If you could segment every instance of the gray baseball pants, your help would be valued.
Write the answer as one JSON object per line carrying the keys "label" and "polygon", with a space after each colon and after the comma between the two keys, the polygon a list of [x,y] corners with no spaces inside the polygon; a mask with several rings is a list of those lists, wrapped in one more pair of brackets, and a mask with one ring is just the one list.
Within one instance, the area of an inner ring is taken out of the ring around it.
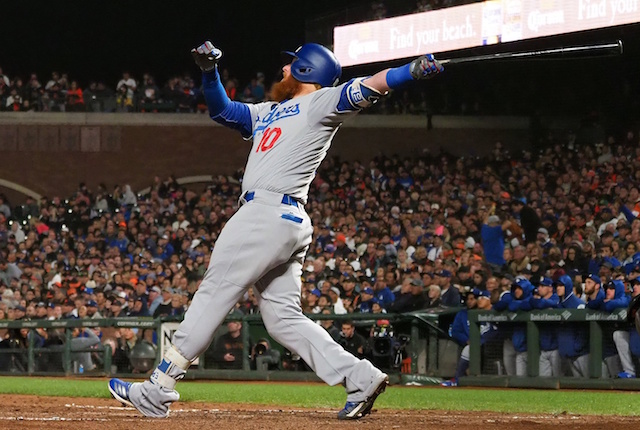
{"label": "gray baseball pants", "polygon": [[191,361],[204,352],[212,340],[216,329],[224,320],[230,310],[240,299],[250,287],[255,286],[259,293],[259,308],[267,331],[277,342],[298,355],[330,386],[345,382],[347,392],[365,391],[381,372],[368,361],[358,359],[335,342],[328,332],[303,315],[300,302],[302,263],[312,237],[313,228],[310,220],[302,205],[294,206],[282,203],[284,195],[257,189],[252,200],[243,204],[226,225],[216,242],[207,271],[182,322],[173,337],[173,344],[184,357]]}

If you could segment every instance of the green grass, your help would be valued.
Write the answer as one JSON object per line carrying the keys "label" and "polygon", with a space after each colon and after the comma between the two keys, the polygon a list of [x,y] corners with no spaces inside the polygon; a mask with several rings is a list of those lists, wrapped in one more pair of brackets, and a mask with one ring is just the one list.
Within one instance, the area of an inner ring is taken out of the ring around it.
{"label": "green grass", "polygon": [[[606,415],[625,415],[640,416],[640,399],[637,393],[613,391],[581,391],[456,388],[391,386],[376,402],[376,407],[390,409],[484,411],[516,413],[535,413],[556,414],[560,413]],[[177,384],[182,400],[187,402],[236,403],[313,408],[341,408],[345,398],[343,387],[330,387],[322,384],[233,382],[204,381],[199,382],[188,381]],[[107,379],[88,379],[17,377],[0,377],[0,394],[28,394],[33,395],[108,398]]]}

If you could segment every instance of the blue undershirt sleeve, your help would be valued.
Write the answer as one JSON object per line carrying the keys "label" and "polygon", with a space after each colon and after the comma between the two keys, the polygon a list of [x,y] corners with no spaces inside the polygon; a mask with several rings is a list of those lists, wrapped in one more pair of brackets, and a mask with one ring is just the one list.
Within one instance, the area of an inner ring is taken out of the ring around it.
{"label": "blue undershirt sleeve", "polygon": [[220,80],[217,68],[209,72],[203,72],[203,90],[205,99],[209,110],[209,114],[212,119],[222,125],[240,131],[243,137],[248,138],[252,136],[252,122],[249,107],[242,103],[230,100]]}

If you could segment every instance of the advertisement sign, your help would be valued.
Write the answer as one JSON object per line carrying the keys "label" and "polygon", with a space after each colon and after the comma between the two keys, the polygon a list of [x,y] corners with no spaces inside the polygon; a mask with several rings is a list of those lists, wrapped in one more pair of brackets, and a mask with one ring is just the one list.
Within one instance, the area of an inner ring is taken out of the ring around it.
{"label": "advertisement sign", "polygon": [[334,51],[342,66],[349,66],[416,56],[428,53],[444,52],[474,47],[608,27],[640,22],[640,0],[490,0],[483,2],[386,19],[334,27]]}

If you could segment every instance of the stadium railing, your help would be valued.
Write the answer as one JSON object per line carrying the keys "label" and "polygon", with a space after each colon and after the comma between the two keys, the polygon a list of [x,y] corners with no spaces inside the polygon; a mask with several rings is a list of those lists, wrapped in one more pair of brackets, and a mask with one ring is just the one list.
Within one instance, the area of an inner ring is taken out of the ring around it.
{"label": "stadium railing", "polygon": [[[611,350],[613,344],[610,335],[614,328],[627,328],[625,308],[610,314],[591,310],[563,309],[514,313],[487,311],[469,311],[470,363],[468,375],[459,379],[460,385],[515,387],[559,388],[640,389],[640,380],[602,377],[603,351]],[[13,335],[0,342],[0,374],[97,376],[114,375],[125,377],[145,378],[157,364],[180,322],[180,318],[107,318],[103,319],[77,319],[0,321],[0,330],[12,331]],[[461,348],[449,335],[448,330],[458,309],[438,308],[402,314],[308,314],[314,320],[353,321],[356,329],[366,337],[370,333],[374,334],[370,341],[371,351],[367,357],[390,374],[394,383],[435,384],[454,375]],[[222,369],[203,355],[194,363],[187,374],[186,379],[278,380],[317,381],[318,377],[305,366],[277,366],[277,369],[258,368],[250,361],[251,343],[263,338],[269,340],[272,347],[280,352],[283,361],[293,359],[291,354],[270,338],[263,325],[260,315],[246,315],[241,318],[228,317],[226,321],[239,320],[243,321],[242,338],[244,348],[241,368],[232,370]],[[538,367],[540,331],[550,324],[558,325],[566,323],[583,324],[588,331],[590,352],[588,377],[540,377]],[[526,325],[527,341],[527,376],[507,375],[504,369],[501,339],[491,347],[481,345],[480,325],[488,323],[495,324],[503,329],[517,324]],[[137,331],[138,341],[127,353],[131,363],[124,370],[114,363],[112,349],[104,339],[113,338],[116,329],[131,328]],[[72,350],[71,342],[74,328],[100,328],[103,341],[99,347]],[[26,334],[27,342],[20,345],[14,335],[24,328],[32,334],[37,328],[61,332],[63,343],[39,348],[35,335]],[[90,353],[97,367],[93,371],[83,372],[75,358],[80,353]],[[226,323],[216,332],[216,337],[224,333],[226,329]],[[150,342],[141,342],[144,337]]]}
{"label": "stadium railing", "polygon": [[[158,363],[180,322],[180,318],[127,318],[121,318],[0,321],[0,331],[5,339],[0,345],[0,374],[53,375],[131,375],[139,377],[149,372]],[[375,333],[371,340],[371,359],[390,373],[409,375],[419,375],[430,378],[444,372],[441,368],[455,366],[455,354],[445,358],[442,344],[447,341],[446,330],[457,310],[440,308],[426,311],[401,314],[354,314],[336,315],[308,314],[310,318],[317,321],[328,319],[337,321],[352,320],[358,331],[368,338],[368,333]],[[306,380],[317,378],[311,371],[288,372],[283,370],[253,370],[250,355],[251,340],[268,339],[273,347],[281,352],[282,357],[286,357],[286,350],[271,339],[263,325],[260,315],[246,315],[239,319],[243,322],[242,339],[244,346],[242,368],[238,370],[217,369],[216,363],[207,362],[204,354],[193,364],[186,378],[245,379],[281,379]],[[132,328],[137,331],[137,343],[127,351],[131,362],[128,367],[132,371],[123,373],[113,361],[113,349],[105,339],[115,338],[114,331],[122,328]],[[98,347],[82,348],[73,348],[71,340],[75,328],[100,328],[102,343]],[[38,345],[37,329],[46,329],[52,336],[55,332],[60,342],[43,346]],[[90,353],[96,366],[95,370],[85,372],[74,357],[82,353]],[[216,337],[225,332],[226,323],[216,332]],[[143,338],[150,339],[143,347],[138,347]],[[20,342],[19,332],[26,329]],[[232,321],[235,317],[229,316],[225,322]]]}

